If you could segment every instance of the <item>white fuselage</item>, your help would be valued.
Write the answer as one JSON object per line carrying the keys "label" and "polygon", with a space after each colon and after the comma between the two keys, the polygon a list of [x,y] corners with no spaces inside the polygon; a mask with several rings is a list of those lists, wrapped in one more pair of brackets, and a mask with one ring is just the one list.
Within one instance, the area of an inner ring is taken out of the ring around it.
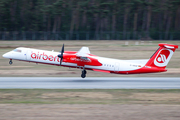
{"label": "white fuselage", "polygon": [[[57,57],[57,55],[61,53],[58,52],[50,51],[35,49],[19,47],[18,50],[20,51],[13,50],[15,51],[10,51],[2,56],[6,58],[18,60],[31,62],[38,63],[46,64],[55,65],[59,66],[60,62],[60,58]],[[139,69],[143,67],[147,63],[148,59],[146,60],[120,60],[108,58],[101,57],[95,56],[89,56],[91,55],[87,56],[91,59],[92,58],[97,59],[99,63],[103,64],[100,66],[95,66],[92,64],[83,66],[86,69],[90,69],[110,71],[116,72],[123,71],[130,71]],[[77,68],[81,68],[82,66],[77,66],[79,65],[75,63],[65,62],[63,60],[62,65],[62,66],[73,67]],[[68,53],[63,53],[66,54]]]}

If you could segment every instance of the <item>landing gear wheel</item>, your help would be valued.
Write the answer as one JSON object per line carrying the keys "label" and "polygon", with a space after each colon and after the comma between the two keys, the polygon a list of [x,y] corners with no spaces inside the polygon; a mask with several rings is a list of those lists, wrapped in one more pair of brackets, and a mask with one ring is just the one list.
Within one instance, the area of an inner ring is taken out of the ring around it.
{"label": "landing gear wheel", "polygon": [[10,65],[13,64],[12,60],[10,60],[9,63]]}
{"label": "landing gear wheel", "polygon": [[87,77],[86,76],[86,72],[87,74],[86,70],[83,70],[81,76],[83,78]]}
{"label": "landing gear wheel", "polygon": [[86,74],[81,74],[81,77],[84,78],[86,77]]}

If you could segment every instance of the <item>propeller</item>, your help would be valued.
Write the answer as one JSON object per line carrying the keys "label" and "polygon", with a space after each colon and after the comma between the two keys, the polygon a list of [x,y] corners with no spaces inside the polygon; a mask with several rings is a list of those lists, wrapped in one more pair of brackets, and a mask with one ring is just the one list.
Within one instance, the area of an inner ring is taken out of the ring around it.
{"label": "propeller", "polygon": [[56,55],[60,58],[61,58],[60,62],[60,66],[61,66],[63,59],[64,47],[64,43],[61,50],[61,54]]}

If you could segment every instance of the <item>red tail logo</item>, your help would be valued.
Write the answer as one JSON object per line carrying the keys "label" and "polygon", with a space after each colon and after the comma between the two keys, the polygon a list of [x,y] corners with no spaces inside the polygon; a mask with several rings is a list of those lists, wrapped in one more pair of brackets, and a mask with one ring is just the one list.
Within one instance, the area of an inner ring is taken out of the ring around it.
{"label": "red tail logo", "polygon": [[168,50],[162,50],[157,57],[156,60],[158,63],[165,63],[167,59],[170,54],[170,51]]}
{"label": "red tail logo", "polygon": [[169,49],[164,49],[160,50],[158,54],[154,60],[154,64],[157,66],[162,67],[167,65],[170,59],[173,54],[173,51]]}

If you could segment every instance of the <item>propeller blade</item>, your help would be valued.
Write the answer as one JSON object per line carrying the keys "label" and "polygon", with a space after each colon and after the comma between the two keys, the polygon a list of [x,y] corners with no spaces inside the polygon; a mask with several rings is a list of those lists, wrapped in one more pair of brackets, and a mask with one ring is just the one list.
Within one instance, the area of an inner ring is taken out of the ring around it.
{"label": "propeller blade", "polygon": [[60,61],[60,66],[61,66],[63,59],[63,57]]}
{"label": "propeller blade", "polygon": [[64,47],[64,43],[61,50],[61,54],[57,55],[60,59],[61,58],[60,62],[60,66],[61,66],[63,59]]}
{"label": "propeller blade", "polygon": [[64,44],[63,44],[61,52],[61,54],[64,53]]}

